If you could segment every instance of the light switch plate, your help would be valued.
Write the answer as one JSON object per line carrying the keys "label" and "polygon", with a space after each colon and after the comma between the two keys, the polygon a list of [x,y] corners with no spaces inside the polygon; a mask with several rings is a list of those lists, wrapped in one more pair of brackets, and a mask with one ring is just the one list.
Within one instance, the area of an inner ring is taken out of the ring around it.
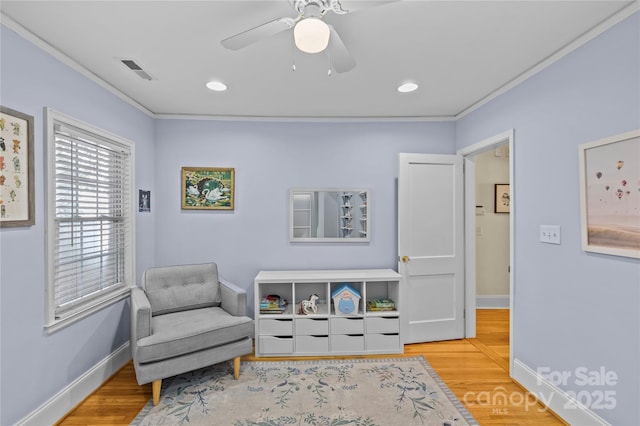
{"label": "light switch plate", "polygon": [[540,242],[552,244],[561,244],[561,230],[560,226],[556,225],[540,225],[540,237],[539,235]]}

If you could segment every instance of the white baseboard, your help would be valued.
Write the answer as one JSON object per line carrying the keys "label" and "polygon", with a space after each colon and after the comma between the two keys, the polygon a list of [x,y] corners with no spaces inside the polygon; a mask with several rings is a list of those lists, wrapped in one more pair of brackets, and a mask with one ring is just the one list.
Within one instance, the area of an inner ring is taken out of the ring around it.
{"label": "white baseboard", "polygon": [[509,309],[510,305],[510,295],[476,295],[476,309]]}
{"label": "white baseboard", "polygon": [[131,359],[130,344],[127,342],[63,389],[31,413],[18,422],[16,426],[35,426],[47,424],[54,424],[75,407],[99,387],[110,377],[114,374]]}
{"label": "white baseboard", "polygon": [[610,426],[611,425],[588,408],[580,404],[573,398],[516,358],[513,363],[512,378],[522,385],[555,413],[568,423],[572,425],[579,425],[583,426],[596,425]]}

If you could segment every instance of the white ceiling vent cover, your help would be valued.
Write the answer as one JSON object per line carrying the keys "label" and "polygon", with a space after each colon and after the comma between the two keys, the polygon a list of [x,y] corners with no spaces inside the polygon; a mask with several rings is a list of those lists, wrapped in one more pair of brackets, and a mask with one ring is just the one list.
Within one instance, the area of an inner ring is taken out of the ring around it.
{"label": "white ceiling vent cover", "polygon": [[153,80],[153,78],[138,65],[134,60],[130,59],[121,59],[120,61],[128,68],[133,71],[140,77],[143,79],[148,80]]}

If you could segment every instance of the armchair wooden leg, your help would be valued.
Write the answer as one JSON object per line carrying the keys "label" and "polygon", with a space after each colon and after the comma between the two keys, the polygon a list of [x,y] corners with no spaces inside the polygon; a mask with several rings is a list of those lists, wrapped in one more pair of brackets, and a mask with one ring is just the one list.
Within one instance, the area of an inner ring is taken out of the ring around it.
{"label": "armchair wooden leg", "polygon": [[152,382],[152,386],[153,404],[155,406],[159,403],[161,386],[162,381],[161,379]]}
{"label": "armchair wooden leg", "polygon": [[234,378],[236,381],[239,377],[240,369],[240,357],[235,357],[234,360]]}

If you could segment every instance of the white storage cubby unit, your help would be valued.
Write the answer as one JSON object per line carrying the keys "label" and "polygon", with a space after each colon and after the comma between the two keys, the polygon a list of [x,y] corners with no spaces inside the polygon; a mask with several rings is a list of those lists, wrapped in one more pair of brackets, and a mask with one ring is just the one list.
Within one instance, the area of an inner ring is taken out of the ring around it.
{"label": "white storage cubby unit", "polygon": [[[400,320],[400,274],[390,269],[366,270],[279,271],[260,271],[256,277],[254,286],[255,308],[255,346],[256,356],[373,354],[403,353]],[[331,297],[332,292],[346,283],[361,294],[358,312],[351,315],[337,315]],[[276,295],[287,300],[286,309],[281,313],[261,313],[260,302],[269,295]],[[392,299],[395,303],[395,309],[390,311],[371,311],[367,309],[367,302],[373,299]],[[317,304],[317,313],[301,314],[298,310],[300,302],[309,299],[313,293],[319,297]]]}

